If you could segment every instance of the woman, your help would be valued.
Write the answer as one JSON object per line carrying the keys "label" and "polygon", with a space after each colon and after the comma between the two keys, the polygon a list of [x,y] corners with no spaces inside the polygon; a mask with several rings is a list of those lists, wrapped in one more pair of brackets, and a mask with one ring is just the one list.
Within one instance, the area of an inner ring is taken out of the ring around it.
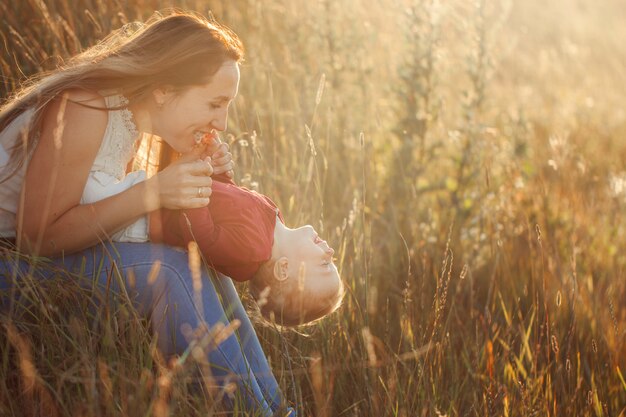
{"label": "woman", "polygon": [[[126,288],[141,313],[149,316],[160,347],[166,354],[181,354],[188,345],[181,329],[219,322],[234,318],[242,321],[237,336],[233,335],[208,355],[216,380],[223,381],[234,375],[249,410],[269,416],[281,408],[281,393],[231,280],[225,277],[212,282],[206,271],[202,272],[202,302],[194,304],[192,277],[186,252],[165,246],[148,243],[145,218],[149,212],[162,208],[181,209],[207,206],[211,190],[211,174],[232,173],[232,160],[226,144],[210,150],[197,143],[199,138],[226,129],[228,108],[237,93],[243,48],[237,36],[226,28],[195,15],[179,14],[156,16],[134,33],[115,32],[98,45],[73,58],[67,65],[49,74],[39,75],[0,108],[0,236],[5,244],[14,244],[24,253],[49,257],[70,270],[80,267],[88,277],[92,275],[104,286],[110,269],[133,270],[134,282]],[[189,154],[145,181],[138,181],[114,195],[89,204],[82,202],[89,173],[104,172],[122,182],[140,132],[157,135],[176,152]],[[0,288],[10,286],[11,270],[23,266],[0,260]],[[132,224],[132,231],[123,243],[109,244],[109,237]],[[147,282],[155,261],[161,262],[158,276]],[[198,159],[209,152],[212,159]]]}

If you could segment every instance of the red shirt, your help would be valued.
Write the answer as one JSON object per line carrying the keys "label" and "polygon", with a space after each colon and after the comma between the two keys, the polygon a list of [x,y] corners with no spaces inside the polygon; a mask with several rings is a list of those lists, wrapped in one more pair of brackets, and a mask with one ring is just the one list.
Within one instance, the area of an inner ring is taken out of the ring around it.
{"label": "red shirt", "polygon": [[162,209],[150,214],[150,240],[186,248],[189,242],[195,240],[209,265],[218,271],[238,281],[245,281],[251,279],[262,264],[271,258],[275,224],[277,215],[283,220],[276,206],[268,197],[235,184],[226,177],[221,176],[213,181],[210,201],[207,207],[192,209],[176,210]]}

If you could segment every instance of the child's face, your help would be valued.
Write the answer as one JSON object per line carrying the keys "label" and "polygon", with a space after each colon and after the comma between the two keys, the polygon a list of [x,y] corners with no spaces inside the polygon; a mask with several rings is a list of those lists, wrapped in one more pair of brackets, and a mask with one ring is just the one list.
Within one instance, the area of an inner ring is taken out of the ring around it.
{"label": "child's face", "polygon": [[295,281],[290,287],[294,292],[301,292],[304,296],[319,300],[335,297],[341,285],[339,274],[332,258],[334,251],[327,243],[319,237],[317,233],[311,226],[307,225],[296,229],[289,229],[289,242],[283,254],[289,260],[289,278]]}

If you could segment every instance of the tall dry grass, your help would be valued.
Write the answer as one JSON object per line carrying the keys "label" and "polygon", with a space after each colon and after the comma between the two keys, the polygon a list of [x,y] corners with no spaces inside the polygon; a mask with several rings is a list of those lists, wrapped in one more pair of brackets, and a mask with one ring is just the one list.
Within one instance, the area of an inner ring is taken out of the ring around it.
{"label": "tall dry grass", "polygon": [[[124,23],[147,16],[155,9],[170,5],[212,13],[242,36],[247,49],[239,98],[234,105],[228,138],[237,159],[238,181],[272,196],[290,224],[311,223],[339,250],[337,262],[349,292],[340,311],[316,326],[284,333],[259,325],[259,334],[286,395],[298,405],[302,415],[333,416],[622,416],[626,415],[626,256],[626,143],[624,22],[626,11],[618,0],[592,1],[399,0],[291,1],[146,1],[32,0],[0,6],[4,50],[1,58],[3,98],[28,74],[46,69]],[[211,402],[189,391],[184,371],[161,362],[141,321],[122,300],[117,310],[96,315],[72,287],[51,292],[25,276],[23,290],[34,303],[24,314],[2,317],[0,415],[32,415],[43,409],[69,415],[211,414]]]}

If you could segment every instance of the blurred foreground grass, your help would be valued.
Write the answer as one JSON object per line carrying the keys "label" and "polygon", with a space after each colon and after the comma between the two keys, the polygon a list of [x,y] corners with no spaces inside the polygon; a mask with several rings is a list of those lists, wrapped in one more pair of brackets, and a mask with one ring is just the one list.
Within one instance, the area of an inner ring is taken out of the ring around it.
{"label": "blurred foreground grass", "polygon": [[[240,34],[247,49],[239,98],[234,105],[228,138],[237,159],[239,181],[271,196],[282,209],[289,224],[313,223],[338,251],[338,265],[350,291],[340,311],[316,326],[282,333],[261,325],[258,331],[287,396],[299,405],[302,415],[405,416],[626,416],[626,218],[626,48],[626,11],[619,0],[498,1],[354,0],[284,1],[272,0],[204,1],[30,0],[0,4],[2,97],[6,97],[24,76],[47,69],[126,22],[149,16],[152,10],[171,5],[213,14]],[[159,415],[211,414],[210,402],[188,393],[184,375],[160,361],[142,322],[123,302],[113,311],[90,310],[77,288],[34,286],[23,276],[25,298],[40,300],[20,316],[3,316],[0,341],[0,415],[46,415]]]}

